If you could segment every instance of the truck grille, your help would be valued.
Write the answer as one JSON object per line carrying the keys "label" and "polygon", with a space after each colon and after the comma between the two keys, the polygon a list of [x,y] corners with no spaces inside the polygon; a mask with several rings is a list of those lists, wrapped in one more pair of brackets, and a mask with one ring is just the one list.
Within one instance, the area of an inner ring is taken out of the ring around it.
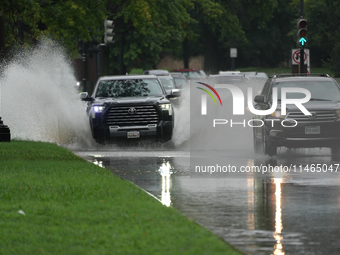
{"label": "truck grille", "polygon": [[337,119],[337,114],[333,111],[308,111],[313,115],[311,116],[307,116],[305,115],[301,112],[290,112],[288,113],[286,118],[289,119],[293,119],[297,121],[333,121]]}
{"label": "truck grille", "polygon": [[137,106],[120,106],[116,107],[114,106],[110,108],[107,114],[106,121],[107,126],[121,126],[119,127],[128,126],[137,126],[153,124],[158,124],[159,120],[159,115],[156,109],[153,105],[141,105]]}

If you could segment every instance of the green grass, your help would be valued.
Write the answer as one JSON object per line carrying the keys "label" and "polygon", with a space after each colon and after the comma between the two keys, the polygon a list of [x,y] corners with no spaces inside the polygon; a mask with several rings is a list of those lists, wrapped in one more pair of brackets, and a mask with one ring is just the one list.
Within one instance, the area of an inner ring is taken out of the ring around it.
{"label": "green grass", "polygon": [[[19,141],[13,141],[9,143],[0,143],[0,254],[132,254],[241,254],[219,238],[187,218],[174,209],[166,207],[129,182],[120,179],[107,170],[94,165],[76,156],[66,149],[53,144],[39,142]],[[19,213],[19,209],[23,211],[25,215]]]}
{"label": "green grass", "polygon": [[133,69],[128,73],[131,74],[143,74],[143,69]]}

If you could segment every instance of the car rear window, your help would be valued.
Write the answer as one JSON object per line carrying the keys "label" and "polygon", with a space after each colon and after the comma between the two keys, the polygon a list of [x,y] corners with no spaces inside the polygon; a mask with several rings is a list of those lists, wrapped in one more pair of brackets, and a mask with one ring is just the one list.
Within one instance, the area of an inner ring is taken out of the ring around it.
{"label": "car rear window", "polygon": [[[277,82],[272,86],[278,88],[278,99],[281,100],[281,88],[285,87],[300,88],[304,88],[310,91],[312,100],[313,99],[327,100],[334,101],[340,101],[340,93],[339,86],[335,83],[331,81],[289,81],[285,82]],[[294,93],[290,92],[292,93],[287,93],[287,98],[292,99],[303,98],[306,96],[302,93]]]}
{"label": "car rear window", "polygon": [[186,77],[190,79],[191,78],[202,78],[200,73],[197,71],[181,71],[182,74],[186,76]]}
{"label": "car rear window", "polygon": [[156,96],[164,94],[157,79],[125,79],[123,80],[104,80],[99,83],[96,93],[96,97],[126,97],[147,96]]}
{"label": "car rear window", "polygon": [[219,83],[236,84],[243,83],[241,82],[246,82],[246,78],[242,75],[229,75],[231,76],[224,75],[221,75],[217,76],[211,77],[212,82],[216,84]]}
{"label": "car rear window", "polygon": [[173,79],[169,77],[159,77],[159,80],[160,78],[162,84],[165,89],[174,89],[175,87],[175,85]]}
{"label": "car rear window", "polygon": [[174,78],[176,85],[177,88],[185,88],[187,84],[185,79],[183,78],[178,77],[174,77]]}

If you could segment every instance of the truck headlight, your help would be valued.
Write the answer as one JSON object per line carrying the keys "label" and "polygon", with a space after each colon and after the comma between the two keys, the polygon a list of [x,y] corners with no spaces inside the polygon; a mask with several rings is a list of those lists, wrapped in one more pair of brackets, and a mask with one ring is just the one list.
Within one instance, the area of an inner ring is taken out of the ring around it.
{"label": "truck headlight", "polygon": [[103,106],[94,106],[92,107],[94,112],[99,113],[103,111],[105,107]]}
{"label": "truck headlight", "polygon": [[277,118],[284,118],[285,116],[286,115],[281,115],[281,111],[280,110],[276,110],[271,114],[270,114],[272,117]]}
{"label": "truck headlight", "polygon": [[169,115],[172,115],[172,108],[171,104],[160,104],[160,106],[163,112],[164,111],[168,111]]}
{"label": "truck headlight", "polygon": [[102,106],[92,106],[92,114],[91,114],[93,119],[94,118],[95,118],[96,113],[101,113],[104,109],[106,107]]}

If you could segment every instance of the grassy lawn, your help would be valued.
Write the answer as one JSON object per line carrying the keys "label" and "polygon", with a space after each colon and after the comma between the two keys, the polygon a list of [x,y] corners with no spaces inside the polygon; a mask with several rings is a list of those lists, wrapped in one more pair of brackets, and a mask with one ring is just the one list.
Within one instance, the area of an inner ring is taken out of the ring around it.
{"label": "grassy lawn", "polygon": [[0,254],[132,254],[242,254],[217,237],[184,216],[174,209],[166,207],[129,182],[118,178],[109,171],[87,162],[66,149],[53,144],[39,142],[13,141],[9,143],[0,143]]}

